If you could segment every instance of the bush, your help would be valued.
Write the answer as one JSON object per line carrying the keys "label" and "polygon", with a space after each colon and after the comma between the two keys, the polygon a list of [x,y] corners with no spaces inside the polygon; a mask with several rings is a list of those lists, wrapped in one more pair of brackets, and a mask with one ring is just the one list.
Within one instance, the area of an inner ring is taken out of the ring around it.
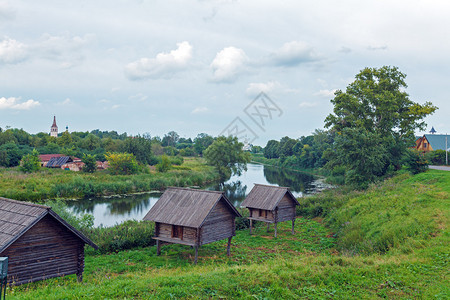
{"label": "bush", "polygon": [[88,173],[93,173],[97,170],[97,166],[96,157],[92,155],[88,154],[86,156],[86,153],[83,157],[82,161],[84,164],[82,171]]}
{"label": "bush", "polygon": [[[154,222],[144,221],[129,220],[112,227],[106,227],[90,228],[83,231],[99,248],[97,251],[103,254],[107,253],[120,251],[140,247],[145,247],[154,245],[155,241],[151,238],[154,233]],[[93,252],[96,250],[91,250],[87,250]]]}
{"label": "bush", "polygon": [[414,149],[408,149],[405,155],[404,160],[404,165],[405,163],[407,169],[413,174],[417,174],[426,171],[428,168],[428,162],[424,156],[423,154],[422,154],[418,151]]}
{"label": "bush", "polygon": [[109,171],[114,175],[125,175],[134,174],[138,172],[138,164],[134,155],[129,153],[107,153],[106,157],[109,163]]}
{"label": "bush", "polygon": [[446,162],[446,154],[445,150],[434,150],[436,151],[431,151],[425,154],[425,158],[433,165],[444,165]]}
{"label": "bush", "polygon": [[39,154],[38,152],[35,148],[32,153],[24,156],[21,161],[20,168],[21,171],[25,173],[30,173],[38,171],[40,169],[40,165]]}
{"label": "bush", "polygon": [[162,155],[161,158],[161,162],[156,165],[156,168],[158,172],[166,172],[170,169],[171,165],[171,163],[169,157],[166,155]]}

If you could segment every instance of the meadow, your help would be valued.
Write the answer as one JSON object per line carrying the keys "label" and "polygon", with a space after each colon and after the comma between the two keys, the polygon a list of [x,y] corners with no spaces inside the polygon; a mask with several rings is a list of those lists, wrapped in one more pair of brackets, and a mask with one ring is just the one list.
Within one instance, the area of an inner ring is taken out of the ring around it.
{"label": "meadow", "polygon": [[18,168],[0,168],[0,194],[4,197],[18,200],[31,201],[38,201],[46,199],[50,199],[63,198],[68,199],[125,194],[157,190],[162,190],[169,186],[200,186],[217,180],[217,175],[211,166],[206,165],[202,158],[185,158],[184,163],[179,166],[175,165],[167,172],[162,173],[154,170],[147,169],[139,174],[129,175],[112,175],[106,170],[98,171],[92,174],[80,172],[75,172],[58,169],[41,168],[41,170],[35,173],[25,174],[19,171]]}
{"label": "meadow", "polygon": [[450,295],[449,276],[450,241],[448,228],[450,213],[450,172],[432,170],[415,176],[404,174],[374,185],[364,192],[340,189],[301,199],[301,205],[295,228],[295,235],[290,235],[290,222],[280,224],[278,238],[273,238],[273,228],[267,233],[264,226],[258,226],[251,237],[246,229],[238,230],[232,242],[231,257],[226,257],[226,241],[220,241],[200,247],[198,265],[192,265],[194,251],[186,245],[163,245],[161,256],[156,256],[156,250],[153,246],[105,254],[91,253],[87,256],[83,283],[77,283],[74,275],[15,287],[9,287],[7,293],[9,299],[169,299],[372,299],[380,298],[399,299],[448,299]]}

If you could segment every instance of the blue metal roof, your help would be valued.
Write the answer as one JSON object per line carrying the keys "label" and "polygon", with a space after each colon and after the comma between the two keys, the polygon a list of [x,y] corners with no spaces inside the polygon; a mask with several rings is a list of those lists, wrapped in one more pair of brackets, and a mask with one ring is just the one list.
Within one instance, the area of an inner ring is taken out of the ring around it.
{"label": "blue metal roof", "polygon": [[[445,150],[446,148],[446,135],[428,134],[427,134],[423,136],[425,136],[431,146],[433,150]],[[450,137],[447,144],[447,149],[449,149],[450,147]]]}

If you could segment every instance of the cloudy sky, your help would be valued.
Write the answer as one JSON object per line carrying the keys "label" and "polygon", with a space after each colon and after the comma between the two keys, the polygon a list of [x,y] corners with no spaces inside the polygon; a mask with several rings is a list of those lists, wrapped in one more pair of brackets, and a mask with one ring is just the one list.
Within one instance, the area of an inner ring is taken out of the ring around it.
{"label": "cloudy sky", "polygon": [[[34,133],[49,130],[54,114],[61,129],[68,125],[70,131],[111,130],[135,134],[148,132],[152,135],[162,135],[174,129],[183,137],[195,137],[200,131],[216,136],[233,123],[256,136],[254,143],[264,145],[268,139],[278,139],[287,135],[294,138],[310,134],[317,128],[323,128],[323,120],[333,110],[330,102],[334,89],[344,89],[364,67],[396,66],[407,75],[408,91],[412,100],[421,103],[429,101],[441,108],[425,121],[441,133],[450,132],[450,109],[448,91],[450,80],[450,3],[444,0],[374,1],[347,0],[337,1],[228,1],[224,0],[144,1],[40,1],[0,0],[0,127],[12,126]],[[252,106],[258,107],[258,102],[252,102],[262,90],[269,98],[266,108],[259,106],[262,117],[251,113]]]}

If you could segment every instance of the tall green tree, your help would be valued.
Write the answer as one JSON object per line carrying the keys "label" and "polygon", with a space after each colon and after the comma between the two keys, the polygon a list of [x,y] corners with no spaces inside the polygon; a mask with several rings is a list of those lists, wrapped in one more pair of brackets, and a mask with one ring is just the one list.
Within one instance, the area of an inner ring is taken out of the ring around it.
{"label": "tall green tree", "polygon": [[215,167],[220,177],[220,181],[224,182],[235,174],[240,175],[242,171],[247,170],[247,165],[250,161],[251,156],[249,152],[243,151],[243,144],[238,141],[237,137],[228,137],[220,136],[204,151],[204,156],[209,164]]}
{"label": "tall green tree", "polygon": [[[380,68],[366,68],[356,75],[356,79],[347,87],[345,92],[340,90],[335,92],[335,97],[331,101],[334,106],[333,113],[327,116],[325,123],[326,127],[331,128],[339,139],[334,144],[335,157],[328,165],[335,165],[337,159],[341,159],[347,155],[343,151],[349,151],[348,144],[354,145],[353,152],[360,152],[352,154],[355,160],[351,164],[345,160],[341,162],[348,166],[348,171],[351,178],[360,178],[354,182],[360,183],[365,180],[371,181],[375,177],[386,173],[390,164],[396,169],[400,169],[402,157],[414,139],[414,133],[416,129],[424,130],[426,125],[423,119],[437,109],[431,102],[426,102],[422,105],[411,100],[406,92],[407,85],[405,81],[406,75],[399,71],[397,67],[384,66]],[[361,173],[367,163],[365,152],[369,141],[372,146],[378,145],[376,153],[380,160],[381,169],[375,168],[371,176]]]}

